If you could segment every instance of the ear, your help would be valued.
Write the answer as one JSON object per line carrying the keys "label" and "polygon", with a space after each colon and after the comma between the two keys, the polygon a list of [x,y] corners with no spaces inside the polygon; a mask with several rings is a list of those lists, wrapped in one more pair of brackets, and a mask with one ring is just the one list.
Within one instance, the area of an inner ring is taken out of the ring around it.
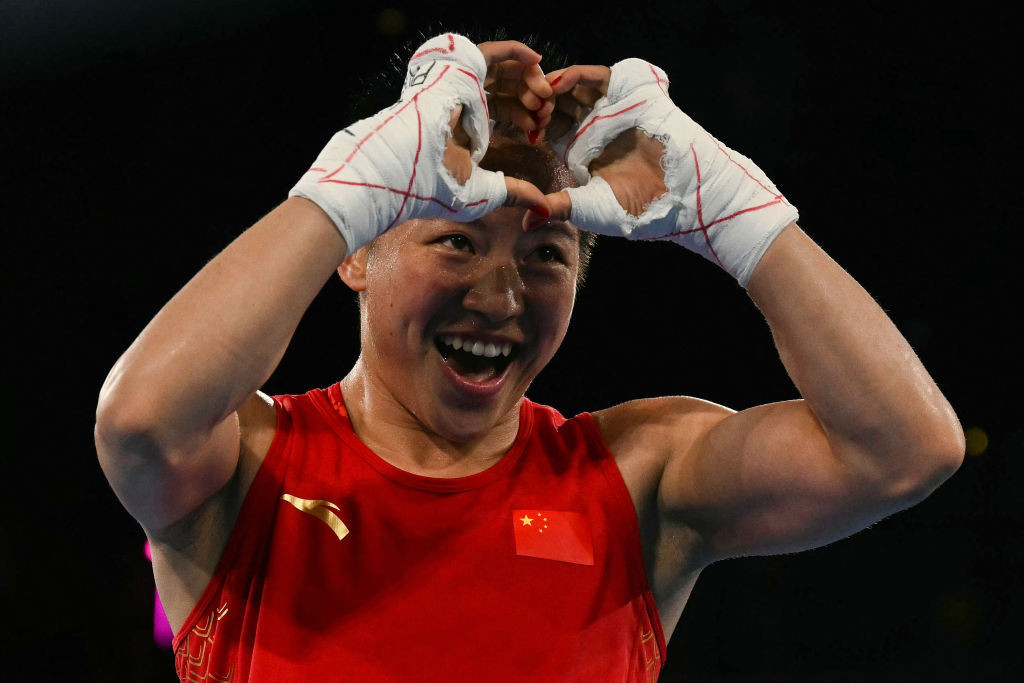
{"label": "ear", "polygon": [[337,269],[338,274],[344,283],[351,289],[356,292],[361,292],[365,290],[366,284],[366,273],[368,250],[366,246],[364,246],[346,258]]}

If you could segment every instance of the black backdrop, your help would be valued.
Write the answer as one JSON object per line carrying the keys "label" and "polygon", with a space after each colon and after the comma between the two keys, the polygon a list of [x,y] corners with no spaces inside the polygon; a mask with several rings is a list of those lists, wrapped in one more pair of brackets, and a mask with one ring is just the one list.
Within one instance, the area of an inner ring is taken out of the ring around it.
{"label": "black backdrop", "polygon": [[[671,2],[541,6],[456,3],[373,6],[312,0],[52,2],[0,4],[0,127],[5,361],[3,482],[1,678],[12,680],[174,681],[172,658],[149,639],[152,578],[141,550],[144,536],[114,499],[96,463],[91,434],[97,392],[109,367],[160,306],[220,248],[279,201],[333,131],[347,123],[353,98],[394,53],[424,30],[479,27],[555,41],[579,63],[608,63],[635,54],[667,69],[675,101],[724,142],[754,158],[801,211],[801,225],[866,286],[908,336],[970,430],[972,453],[959,473],[925,503],[827,548],[799,555],[730,561],[705,570],[671,643],[664,680],[733,681],[1014,680],[1022,656],[1010,633],[1022,602],[1019,487],[1024,434],[1017,418],[1018,345],[1009,328],[1018,311],[1016,185],[1010,148],[1017,145],[1011,93],[1019,81],[1011,17],[976,2],[949,13],[882,3]],[[529,394],[570,414],[641,396],[686,393],[740,408],[795,396],[758,313],[741,289],[712,265],[675,247],[603,240],[565,345]],[[314,303],[266,392],[296,394],[344,375],[358,351],[353,300],[334,279]]]}

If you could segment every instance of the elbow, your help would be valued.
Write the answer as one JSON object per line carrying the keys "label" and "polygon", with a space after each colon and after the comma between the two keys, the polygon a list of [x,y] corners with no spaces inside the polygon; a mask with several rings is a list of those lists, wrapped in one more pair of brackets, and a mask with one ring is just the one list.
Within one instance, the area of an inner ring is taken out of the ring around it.
{"label": "elbow", "polygon": [[917,440],[916,446],[908,448],[907,456],[901,460],[906,464],[890,481],[890,494],[904,503],[905,508],[921,502],[956,473],[963,463],[966,450],[965,437],[961,426],[957,420],[953,419],[946,424],[930,429],[927,434]]}
{"label": "elbow", "polygon": [[96,408],[94,438],[99,459],[105,470],[111,465],[126,458],[154,460],[162,453],[157,436],[159,422],[145,401],[140,400],[137,393],[125,389],[123,382],[117,382],[113,371],[100,392]]}
{"label": "elbow", "polygon": [[934,481],[937,486],[953,475],[962,466],[966,452],[966,438],[959,420],[947,402],[943,401],[942,407],[935,411],[936,419],[931,421],[923,439],[922,459],[930,469],[929,481]]}
{"label": "elbow", "polygon": [[127,459],[152,461],[158,459],[161,452],[152,425],[138,409],[129,402],[115,401],[102,397],[97,406],[94,430],[94,438],[100,465],[109,476],[112,469],[124,463]]}

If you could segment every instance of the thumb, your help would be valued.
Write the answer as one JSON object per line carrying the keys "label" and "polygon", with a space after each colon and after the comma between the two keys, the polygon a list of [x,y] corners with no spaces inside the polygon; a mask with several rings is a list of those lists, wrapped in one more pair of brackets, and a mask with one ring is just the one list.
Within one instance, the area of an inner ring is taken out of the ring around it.
{"label": "thumb", "polygon": [[545,196],[533,183],[513,177],[505,176],[505,180],[507,196],[504,206],[512,206],[525,207],[529,210],[523,216],[523,228],[528,231],[536,228],[549,220],[551,216],[551,208],[548,201],[550,196]]}
{"label": "thumb", "polygon": [[550,207],[551,213],[551,219],[566,221],[571,219],[572,205],[572,199],[570,195],[567,191],[563,190],[559,192],[546,195],[546,199]]}
{"label": "thumb", "polygon": [[619,203],[611,187],[602,177],[594,176],[586,185],[565,190],[559,193],[563,198],[550,200],[565,220],[569,220],[580,229],[605,235],[630,237],[636,226],[637,218],[627,213]]}

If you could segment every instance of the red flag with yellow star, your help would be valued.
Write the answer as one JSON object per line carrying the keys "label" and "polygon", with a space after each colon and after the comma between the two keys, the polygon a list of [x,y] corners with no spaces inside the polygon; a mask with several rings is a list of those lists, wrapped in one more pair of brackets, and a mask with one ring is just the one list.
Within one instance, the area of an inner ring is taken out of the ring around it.
{"label": "red flag with yellow star", "polygon": [[541,558],[585,565],[594,565],[593,547],[588,520],[584,515],[575,512],[528,509],[513,510],[513,521],[516,550],[517,555]]}

